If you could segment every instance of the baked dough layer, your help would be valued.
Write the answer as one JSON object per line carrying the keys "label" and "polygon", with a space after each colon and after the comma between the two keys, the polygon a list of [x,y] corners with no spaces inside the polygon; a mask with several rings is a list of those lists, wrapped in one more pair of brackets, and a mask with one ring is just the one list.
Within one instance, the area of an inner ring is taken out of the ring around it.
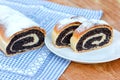
{"label": "baked dough layer", "polygon": [[24,52],[31,50],[36,49],[43,45],[45,36],[46,33],[44,29],[43,29],[36,23],[21,13],[9,7],[2,5],[0,5],[0,50],[6,54],[7,56],[14,55],[19,53]]}

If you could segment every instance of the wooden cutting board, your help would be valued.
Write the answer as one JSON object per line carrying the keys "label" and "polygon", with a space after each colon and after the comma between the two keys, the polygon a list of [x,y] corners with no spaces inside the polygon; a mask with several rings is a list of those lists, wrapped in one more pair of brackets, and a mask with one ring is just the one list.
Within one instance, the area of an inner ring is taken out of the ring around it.
{"label": "wooden cutting board", "polygon": [[[117,60],[105,63],[97,64],[84,64],[72,62],[66,70],[59,79],[60,80],[120,80],[120,59]],[[49,1],[65,5],[74,7],[78,7],[90,9],[94,9],[99,10],[99,9],[103,10],[104,13],[102,19],[105,20],[116,29],[120,31],[120,0],[49,0]]]}

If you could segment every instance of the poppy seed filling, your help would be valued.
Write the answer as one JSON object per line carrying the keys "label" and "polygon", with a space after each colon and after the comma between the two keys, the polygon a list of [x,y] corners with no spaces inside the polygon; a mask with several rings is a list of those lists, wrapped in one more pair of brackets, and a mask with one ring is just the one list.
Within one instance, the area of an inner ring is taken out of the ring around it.
{"label": "poppy seed filling", "polygon": [[[76,48],[78,51],[81,51],[81,50],[87,50],[93,48],[99,47],[104,45],[110,42],[109,41],[111,39],[112,35],[111,31],[108,28],[97,28],[97,29],[92,30],[83,35],[78,42],[76,46]],[[103,41],[102,38],[104,38],[102,35],[105,35],[105,39]],[[98,41],[98,43],[94,43],[95,41]],[[93,36],[93,35],[97,35],[97,36]],[[85,40],[87,41],[84,43]],[[93,37],[91,37],[92,35]],[[89,38],[90,36],[91,38]],[[86,40],[87,38],[88,40]],[[99,35],[102,34],[102,35]],[[97,34],[98,34],[98,35]],[[88,38],[89,38],[89,39]],[[102,41],[101,40],[102,40]],[[84,43],[84,44],[83,44]]]}
{"label": "poppy seed filling", "polygon": [[44,34],[38,30],[34,29],[30,30],[29,30],[25,32],[18,34],[12,38],[12,39],[8,45],[6,49],[6,50],[9,56],[9,54],[14,54],[26,51],[27,50],[29,50],[39,46],[44,42]]}
{"label": "poppy seed filling", "polygon": [[56,45],[59,46],[66,46],[70,44],[70,38],[72,37],[73,33],[73,31],[79,26],[72,26],[68,28],[61,32],[57,39],[56,40]]}

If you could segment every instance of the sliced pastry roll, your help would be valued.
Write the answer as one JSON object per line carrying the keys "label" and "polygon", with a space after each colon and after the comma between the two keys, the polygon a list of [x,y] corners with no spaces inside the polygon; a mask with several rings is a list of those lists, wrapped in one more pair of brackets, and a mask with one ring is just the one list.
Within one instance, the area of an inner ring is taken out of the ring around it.
{"label": "sliced pastry roll", "polygon": [[71,18],[67,18],[59,21],[55,26],[52,32],[52,40],[54,45],[58,47],[62,47],[69,46],[70,42],[70,39],[72,35],[74,30],[77,28],[79,28],[77,27],[81,25],[81,22],[82,24],[85,20],[86,22],[86,19],[82,17],[73,17]]}
{"label": "sliced pastry roll", "polygon": [[97,49],[102,48],[106,46],[110,45],[111,41],[112,43],[113,34],[113,30],[111,26],[109,25],[108,24],[108,23],[102,20],[89,20],[91,21],[87,21],[82,24],[74,31],[73,35],[70,40],[71,46],[73,50],[77,52],[80,51],[80,52],[84,51],[88,51]]}
{"label": "sliced pastry roll", "polygon": [[12,9],[6,6],[0,5],[0,50],[5,53],[5,54],[9,56],[10,55],[18,54],[19,53],[28,51],[34,49],[38,48],[43,45],[45,36],[46,33],[44,29],[40,28],[38,24],[34,22],[19,12]]}

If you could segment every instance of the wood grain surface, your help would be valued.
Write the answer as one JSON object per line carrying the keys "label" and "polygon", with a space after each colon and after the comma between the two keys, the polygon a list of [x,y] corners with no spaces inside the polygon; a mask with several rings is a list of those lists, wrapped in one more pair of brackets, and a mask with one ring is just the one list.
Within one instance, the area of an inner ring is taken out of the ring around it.
{"label": "wood grain surface", "polygon": [[[98,64],[83,64],[72,62],[66,70],[59,79],[60,80],[120,80],[120,59],[110,62]],[[119,21],[120,17],[120,0],[49,0],[49,1],[57,3],[64,5],[75,7],[77,7],[91,9],[99,10],[99,9],[103,10],[104,13],[102,19],[105,20],[112,26],[116,29],[120,31],[120,19]]]}

